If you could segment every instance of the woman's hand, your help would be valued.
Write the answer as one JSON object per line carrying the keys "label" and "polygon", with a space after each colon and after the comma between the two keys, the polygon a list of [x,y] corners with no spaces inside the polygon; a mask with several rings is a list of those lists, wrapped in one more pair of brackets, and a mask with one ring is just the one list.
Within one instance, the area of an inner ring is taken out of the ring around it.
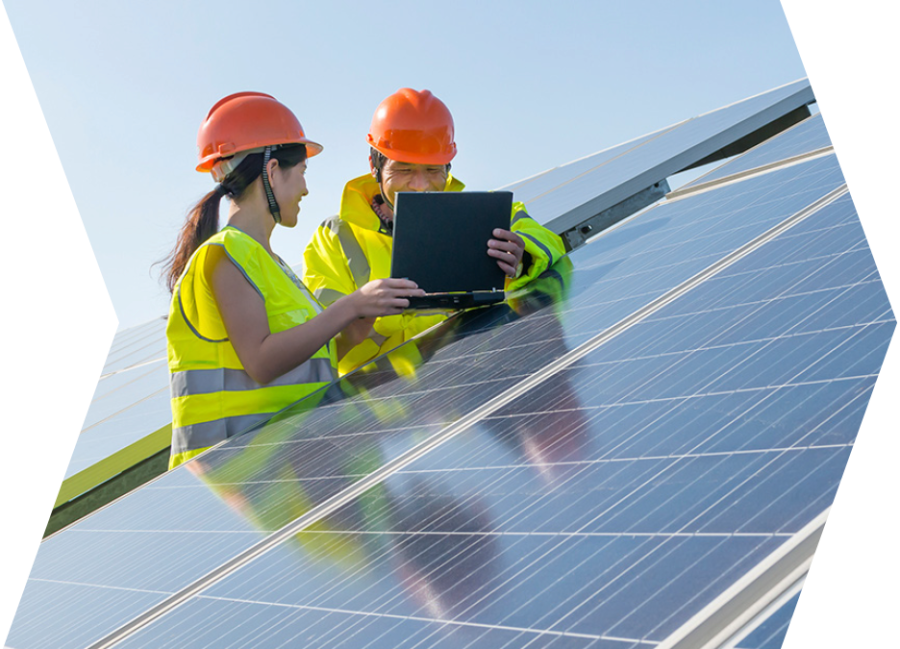
{"label": "woman's hand", "polygon": [[404,296],[425,294],[410,280],[389,279],[370,282],[355,292],[338,300],[318,315],[304,323],[283,331],[271,333],[263,300],[236,265],[231,263],[219,247],[213,246],[209,254],[217,256],[209,263],[212,290],[228,336],[246,372],[259,384],[266,384],[303,363],[345,329],[349,340],[338,340],[341,347],[347,348],[347,343],[358,343],[367,336],[375,316],[398,314],[409,305]]}
{"label": "woman's hand", "polygon": [[410,280],[389,278],[369,282],[345,298],[351,301],[356,312],[357,317],[364,318],[399,314],[410,305],[406,298],[412,296],[424,296],[425,292]]}
{"label": "woman's hand", "polygon": [[493,231],[494,239],[488,240],[488,255],[495,258],[499,266],[509,278],[516,278],[520,272],[519,268],[525,251],[525,244],[520,236],[512,232],[498,228]]}

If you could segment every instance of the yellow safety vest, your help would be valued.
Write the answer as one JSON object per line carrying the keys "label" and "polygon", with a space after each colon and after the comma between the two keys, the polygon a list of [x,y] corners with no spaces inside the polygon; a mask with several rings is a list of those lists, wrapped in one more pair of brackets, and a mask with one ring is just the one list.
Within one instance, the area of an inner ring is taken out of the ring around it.
{"label": "yellow safety vest", "polygon": [[[349,181],[344,188],[339,215],[325,221],[317,230],[304,253],[304,281],[321,303],[328,305],[372,280],[390,277],[392,238],[381,230],[381,222],[371,207],[372,201],[381,191],[371,173]],[[423,315],[410,312],[399,315],[378,318],[368,338],[348,352],[340,361],[339,372],[343,375],[410,339],[447,318],[442,314]],[[560,237],[542,226],[528,216],[523,203],[515,202],[512,209],[511,229],[523,238],[530,262],[520,277],[507,281],[506,290],[511,291],[523,286],[543,272],[565,254],[565,247]],[[444,191],[462,191],[466,185],[449,174]]]}
{"label": "yellow safety vest", "polygon": [[174,290],[166,331],[173,428],[170,469],[206,449],[257,424],[336,379],[337,362],[334,344],[330,343],[320,349],[306,362],[265,385],[257,383],[247,374],[228,338],[209,283],[209,253],[214,245],[221,247],[263,299],[270,331],[276,333],[304,323],[323,309],[287,265],[280,264],[255,239],[232,227],[227,227],[208,240],[194,253]]}

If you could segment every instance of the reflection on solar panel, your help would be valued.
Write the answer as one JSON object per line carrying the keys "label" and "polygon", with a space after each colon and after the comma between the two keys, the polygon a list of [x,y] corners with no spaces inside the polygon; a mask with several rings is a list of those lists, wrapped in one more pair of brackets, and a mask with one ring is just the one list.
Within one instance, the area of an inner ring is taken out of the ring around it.
{"label": "reflection on solar panel", "polygon": [[[661,204],[581,247],[503,305],[461,314],[330,388],[317,408],[299,404],[262,428],[224,443],[43,543],[7,643],[17,649],[44,647],[687,647],[701,637],[721,645],[773,610],[803,575],[845,465],[895,323],[835,158],[826,154]],[[777,646],[782,636],[765,622],[739,640],[744,648]],[[776,138],[747,154],[768,160],[789,150]],[[787,614],[770,615],[776,628]]]}
{"label": "reflection on solar panel", "polygon": [[118,332],[111,346],[106,363],[70,461],[45,534],[52,533],[159,475],[167,469],[171,435],[171,410],[169,394],[169,375],[166,361],[165,318],[158,319]]}

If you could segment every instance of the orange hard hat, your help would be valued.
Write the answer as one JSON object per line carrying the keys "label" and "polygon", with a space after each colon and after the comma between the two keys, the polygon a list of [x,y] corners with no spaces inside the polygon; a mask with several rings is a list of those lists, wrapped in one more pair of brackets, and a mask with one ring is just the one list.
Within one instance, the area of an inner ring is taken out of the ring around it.
{"label": "orange hard hat", "polygon": [[402,88],[381,102],[373,117],[367,140],[370,145],[389,159],[418,164],[448,164],[458,152],[454,140],[454,124],[450,112],[444,103],[427,90],[418,91],[408,88]]}
{"label": "orange hard hat", "polygon": [[307,139],[300,123],[292,111],[268,94],[253,92],[242,92],[227,96],[215,104],[200,127],[197,139],[199,164],[196,169],[202,172],[214,171],[214,176],[224,177],[224,173],[215,173],[214,169],[220,161],[242,153],[246,154],[272,146],[288,144],[306,144],[307,156],[311,157],[321,152],[323,147],[319,144]]}

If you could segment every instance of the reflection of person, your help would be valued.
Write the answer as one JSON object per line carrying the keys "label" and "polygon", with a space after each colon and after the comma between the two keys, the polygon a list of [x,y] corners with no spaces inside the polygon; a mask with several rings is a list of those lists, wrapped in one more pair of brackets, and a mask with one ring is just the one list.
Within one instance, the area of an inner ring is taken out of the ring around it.
{"label": "reflection of person", "polygon": [[[281,574],[290,575],[294,560],[300,565],[300,574],[310,575],[310,565],[325,564],[351,576],[361,591],[391,574],[391,581],[401,588],[410,614],[423,609],[438,619],[452,619],[491,604],[487,585],[496,576],[499,547],[489,509],[480,497],[455,493],[453,486],[437,479],[408,475],[392,476],[287,540],[288,564],[278,569]],[[287,451],[277,443],[280,427],[268,423],[246,447],[228,456],[215,456],[209,465],[200,457],[187,468],[237,513],[263,532],[276,531],[343,491],[355,481],[383,465],[391,436],[355,437],[336,444],[325,436],[302,441],[302,449]],[[298,582],[298,588],[315,589],[325,584]]]}
{"label": "reflection of person", "polygon": [[[371,280],[389,276],[392,244],[393,203],[397,191],[461,191],[465,185],[450,174],[450,163],[456,153],[453,119],[447,107],[427,90],[419,92],[405,87],[383,101],[374,115],[368,138],[371,148],[370,173],[349,181],[345,187],[338,216],[328,220],[319,227],[304,253],[304,280],[323,304],[330,304]],[[487,244],[487,252],[508,276],[506,290],[515,290],[536,277],[566,253],[561,239],[529,217],[522,203],[514,203],[511,231],[496,229]],[[339,363],[342,375],[364,364],[444,319],[445,315],[406,314],[360,320],[353,328],[353,341],[356,345]]]}
{"label": "reflection of person", "polygon": [[[173,414],[173,438],[170,468],[258,422],[334,380],[342,343],[331,340],[359,318],[401,313],[408,304],[406,296],[423,294],[412,281],[387,279],[367,283],[324,310],[286,264],[271,250],[269,238],[277,223],[292,228],[297,222],[302,198],[307,194],[305,175],[307,157],[318,154],[323,147],[307,138],[295,114],[267,94],[240,93],[224,98],[211,109],[198,134],[199,171],[210,172],[218,183],[191,211],[166,266],[165,277],[173,296],[167,327],[168,356]],[[219,201],[226,196],[231,200],[227,226],[218,232]]]}
{"label": "reflection of person", "polygon": [[500,549],[489,510],[479,498],[455,496],[448,487],[435,481],[412,478],[401,490],[389,485],[387,491],[390,515],[391,547],[395,569],[401,582],[415,604],[425,609],[429,616],[444,620],[473,615],[475,611],[490,606],[493,602],[488,586],[497,573],[497,559]]}

